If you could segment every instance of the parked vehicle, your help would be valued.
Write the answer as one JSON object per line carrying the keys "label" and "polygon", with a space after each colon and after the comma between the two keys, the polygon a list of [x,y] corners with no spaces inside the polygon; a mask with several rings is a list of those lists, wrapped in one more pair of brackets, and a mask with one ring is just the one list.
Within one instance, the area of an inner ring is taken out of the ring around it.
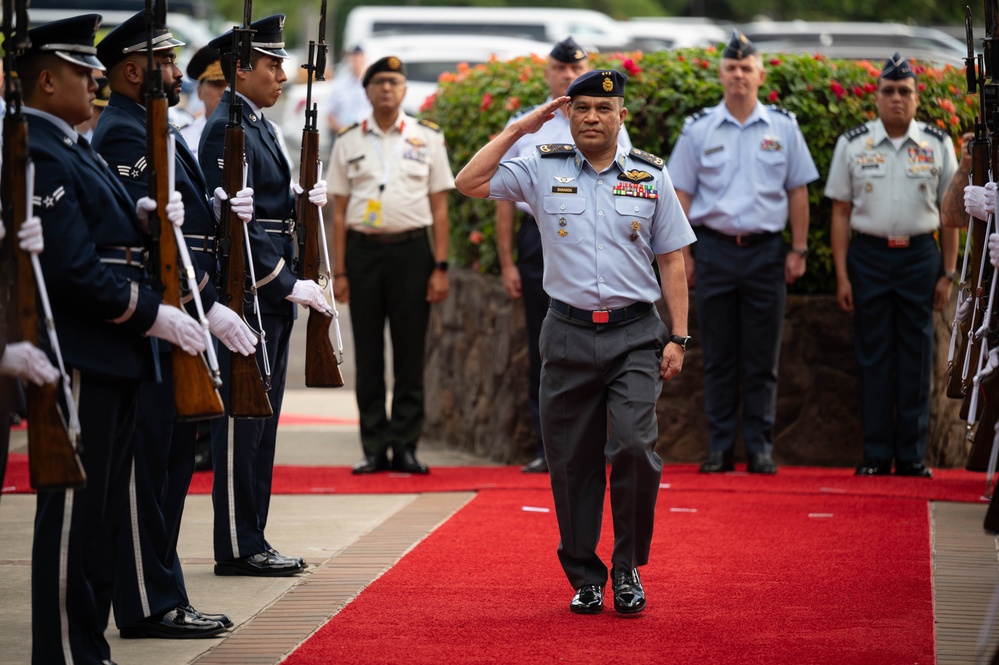
{"label": "parked vehicle", "polygon": [[629,49],[649,52],[682,48],[716,46],[729,38],[729,30],[708,19],[689,17],[635,17],[625,21],[621,21],[620,25],[630,35]]}

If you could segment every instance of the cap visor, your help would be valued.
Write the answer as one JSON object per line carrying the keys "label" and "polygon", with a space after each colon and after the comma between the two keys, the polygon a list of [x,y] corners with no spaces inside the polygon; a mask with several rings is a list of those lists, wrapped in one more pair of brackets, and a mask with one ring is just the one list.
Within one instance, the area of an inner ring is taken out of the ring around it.
{"label": "cap visor", "polygon": [[106,67],[94,55],[77,53],[64,51],[56,51],[55,55],[71,63],[84,67],[106,71]]}

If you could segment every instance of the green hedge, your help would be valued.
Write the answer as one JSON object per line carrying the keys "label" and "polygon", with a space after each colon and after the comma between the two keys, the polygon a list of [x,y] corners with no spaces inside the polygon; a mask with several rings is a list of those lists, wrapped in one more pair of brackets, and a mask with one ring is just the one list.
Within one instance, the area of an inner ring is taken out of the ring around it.
{"label": "green hedge", "polygon": [[[841,133],[876,116],[873,94],[882,63],[835,60],[804,54],[780,54],[766,58],[767,77],[759,93],[763,102],[777,104],[795,113],[821,177],[810,188],[811,214],[810,253],[806,277],[795,283],[793,291],[804,293],[834,293],[835,282],[828,236],[831,204],[821,195],[836,140]],[[668,158],[686,116],[719,102],[723,92],[717,80],[718,53],[713,48],[666,52],[600,55],[594,58],[594,67],[612,67],[630,73],[625,102],[630,114],[626,123],[634,146]],[[439,92],[424,105],[424,115],[440,123],[447,139],[452,165],[456,173],[482,145],[502,129],[511,114],[541,102],[547,97],[543,58],[527,57],[505,62],[493,62],[442,75]],[[978,96],[966,95],[964,70],[916,67],[921,93],[917,118],[949,130],[956,141],[964,128],[970,128],[978,111]],[[456,192],[451,197],[451,255],[454,262],[487,273],[498,273],[494,226],[494,202],[467,199]]]}

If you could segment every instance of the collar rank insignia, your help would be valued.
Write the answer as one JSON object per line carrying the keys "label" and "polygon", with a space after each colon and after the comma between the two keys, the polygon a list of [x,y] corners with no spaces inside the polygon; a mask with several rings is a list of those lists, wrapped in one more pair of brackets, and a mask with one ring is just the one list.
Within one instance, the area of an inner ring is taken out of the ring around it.
{"label": "collar rank insignia", "polygon": [[554,176],[554,179],[561,184],[567,184],[575,179],[574,177],[564,176]]}
{"label": "collar rank insignia", "polygon": [[47,209],[53,208],[65,194],[65,188],[60,185],[52,194],[43,196],[34,196],[32,200],[33,205],[41,206]]}
{"label": "collar rank insignia", "polygon": [[147,165],[146,156],[141,156],[134,166],[122,165],[117,166],[117,171],[120,176],[126,178],[137,179],[145,170]]}
{"label": "collar rank insignia", "polygon": [[626,181],[639,182],[649,181],[655,179],[653,175],[645,171],[634,169],[623,172],[618,176],[618,180]]}
{"label": "collar rank insignia", "polygon": [[250,113],[249,116],[248,116],[251,121],[255,122],[257,121],[257,117],[252,113]]}

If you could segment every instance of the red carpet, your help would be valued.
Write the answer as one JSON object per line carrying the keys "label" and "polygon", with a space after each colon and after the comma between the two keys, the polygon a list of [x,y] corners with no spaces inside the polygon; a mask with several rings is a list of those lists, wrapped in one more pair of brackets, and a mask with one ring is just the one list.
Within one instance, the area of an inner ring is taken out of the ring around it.
{"label": "red carpet", "polygon": [[[857,664],[934,663],[934,649],[928,514],[926,500],[830,494],[664,491],[660,497],[652,562],[641,570],[650,602],[644,614],[628,618],[617,615],[608,596],[602,616],[576,616],[567,611],[572,592],[556,560],[557,536],[554,513],[528,512],[523,507],[552,507],[551,495],[543,490],[484,491],[389,570],[284,661],[285,665],[332,663],[676,663]],[[600,554],[608,562],[612,537],[607,508]],[[732,485],[747,479],[729,478]]]}

